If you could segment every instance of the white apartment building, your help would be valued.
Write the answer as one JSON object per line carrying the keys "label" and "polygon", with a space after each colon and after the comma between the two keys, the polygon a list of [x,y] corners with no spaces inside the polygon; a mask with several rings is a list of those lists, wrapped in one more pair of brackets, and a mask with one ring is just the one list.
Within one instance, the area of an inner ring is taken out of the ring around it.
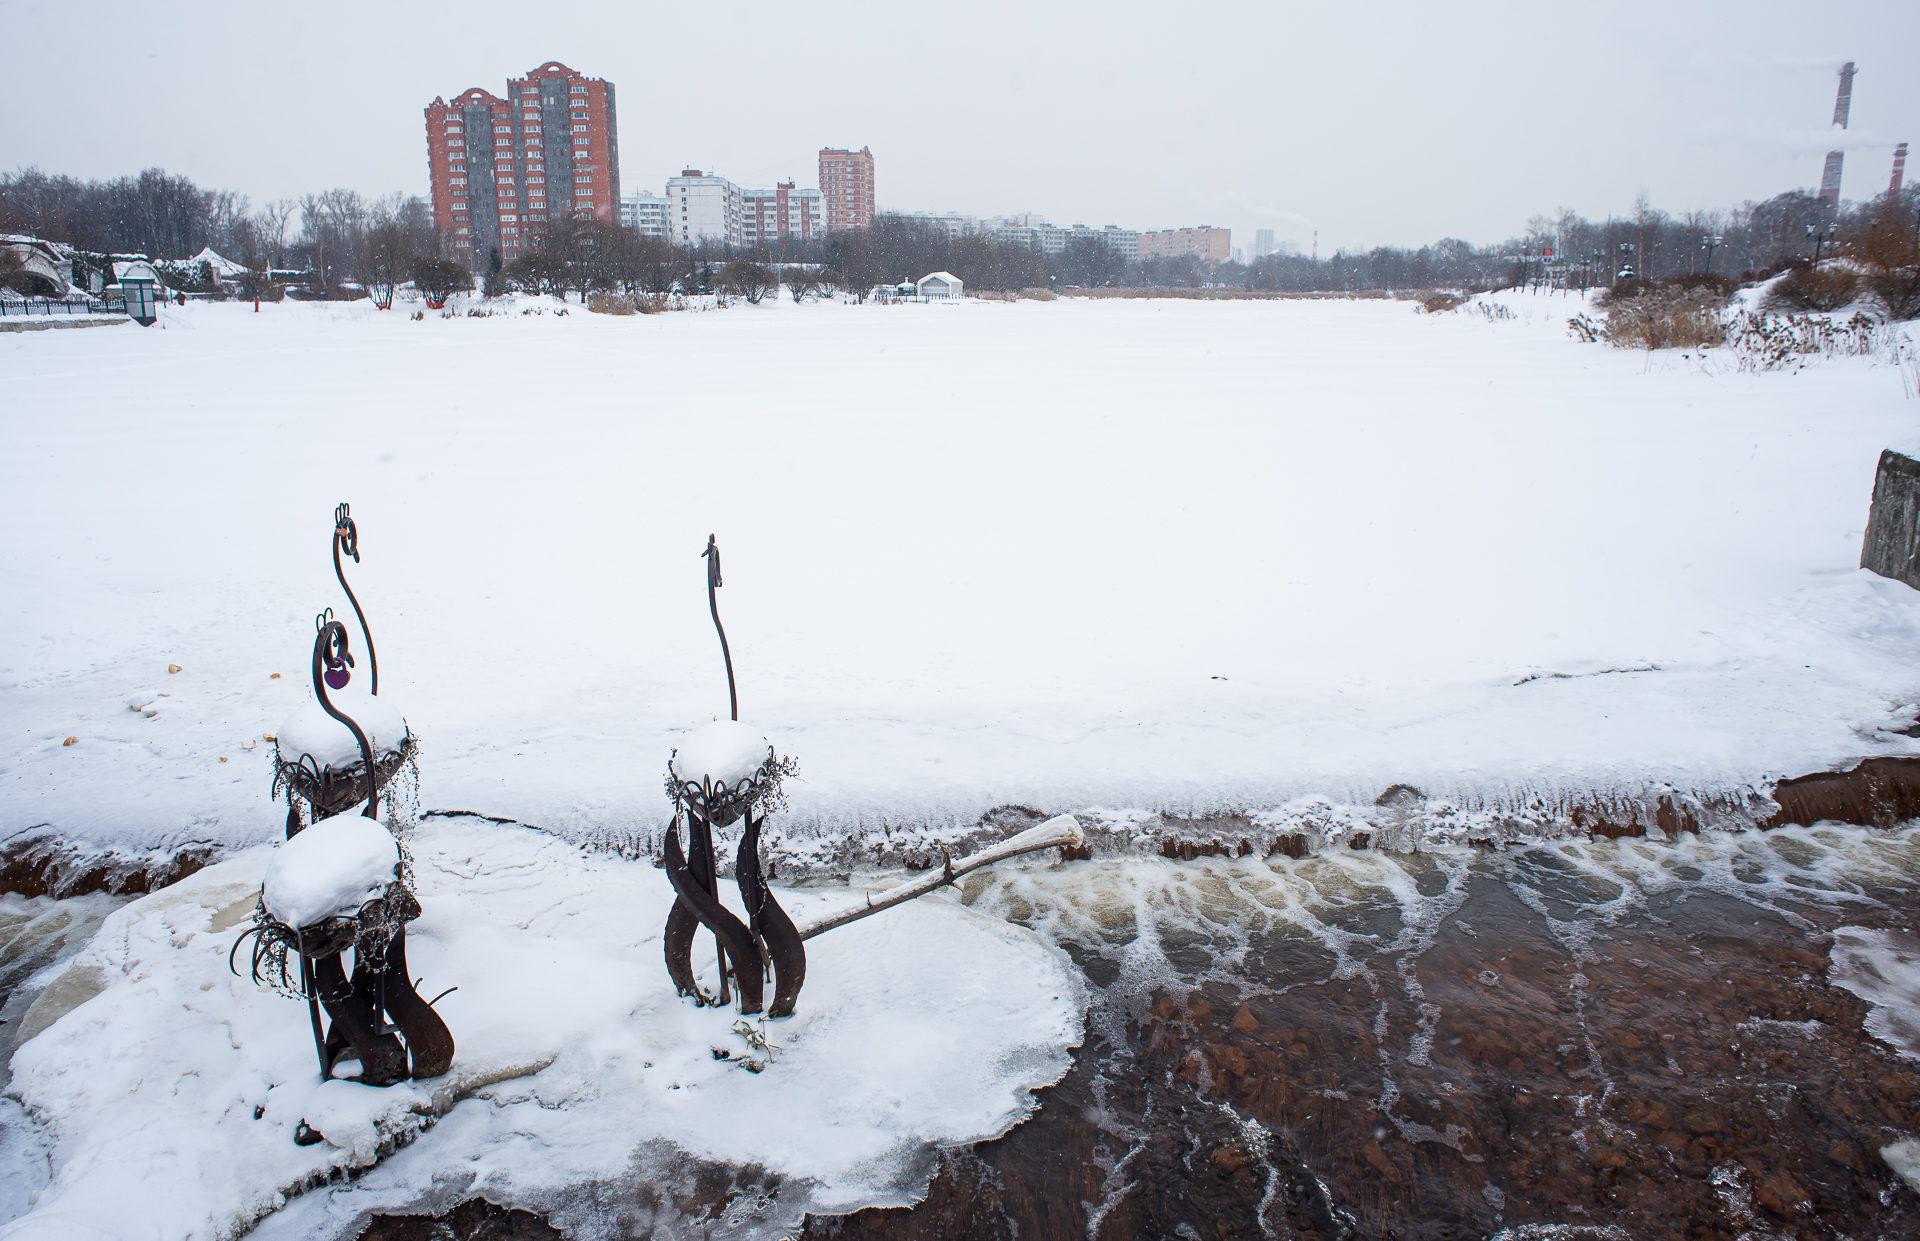
{"label": "white apartment building", "polygon": [[[1128,262],[1136,260],[1139,254],[1140,233],[1110,225],[1100,230],[1077,224],[1071,227],[1052,226],[1036,215],[1017,217],[1004,217],[982,222],[984,231],[994,240],[1006,244],[1021,245],[1048,255],[1057,255],[1063,252],[1071,241],[1081,238],[1096,238],[1103,241]],[[1026,220],[1034,223],[1013,224],[1008,220]]]}
{"label": "white apartment building", "polygon": [[667,217],[665,234],[675,245],[690,246],[705,243],[738,246],[745,244],[744,219],[744,196],[740,187],[720,176],[707,174],[698,169],[684,169],[681,174],[668,180],[666,188]]}
{"label": "white apartment building", "polygon": [[668,199],[645,192],[622,196],[618,204],[618,221],[621,227],[633,230],[642,236],[666,238],[668,234]]}
{"label": "white apartment building", "polygon": [[1099,231],[1100,235],[1104,236],[1110,246],[1127,262],[1138,261],[1141,235],[1138,231],[1121,229],[1113,225],[1109,225]]}
{"label": "white apartment building", "polygon": [[895,211],[889,210],[885,214],[929,224],[944,231],[950,239],[972,234],[981,231],[981,224],[978,218],[955,212]]}
{"label": "white apartment building", "polygon": [[824,235],[825,200],[821,190],[814,188],[797,188],[794,182],[778,183],[774,189],[750,189],[742,192],[743,244],[749,247],[790,239],[805,241]]}

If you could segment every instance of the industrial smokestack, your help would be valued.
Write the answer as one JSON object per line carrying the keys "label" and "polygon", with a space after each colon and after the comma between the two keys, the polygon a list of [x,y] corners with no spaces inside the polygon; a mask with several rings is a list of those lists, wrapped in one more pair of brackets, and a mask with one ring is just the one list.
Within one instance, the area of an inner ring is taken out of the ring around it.
{"label": "industrial smokestack", "polygon": [[[1837,150],[1829,153],[1826,157],[1818,198],[1833,209],[1838,210],[1844,152]],[[1855,62],[1846,62],[1840,71],[1840,80],[1832,124],[1843,131],[1848,125],[1852,85],[1855,74]]]}
{"label": "industrial smokestack", "polygon": [[1903,183],[1904,167],[1908,151],[1908,143],[1902,141],[1895,149],[1890,185],[1888,193],[1890,198],[1897,198],[1901,191]]}

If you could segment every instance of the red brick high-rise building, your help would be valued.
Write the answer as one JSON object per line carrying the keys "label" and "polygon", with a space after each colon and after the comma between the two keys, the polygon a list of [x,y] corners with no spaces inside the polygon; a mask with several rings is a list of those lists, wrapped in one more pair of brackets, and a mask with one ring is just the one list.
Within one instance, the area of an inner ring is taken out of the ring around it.
{"label": "red brick high-rise building", "polygon": [[569,216],[615,223],[620,193],[614,84],[579,74],[559,62],[547,62],[520,79],[510,79],[504,100],[476,87],[447,102],[437,97],[425,110],[435,227],[449,242],[453,257],[476,267],[497,247],[504,262],[523,254],[551,219]]}
{"label": "red brick high-rise building", "polygon": [[825,198],[824,228],[830,233],[870,227],[875,213],[874,160],[869,149],[864,147],[859,151],[824,148],[819,153],[819,187]]}

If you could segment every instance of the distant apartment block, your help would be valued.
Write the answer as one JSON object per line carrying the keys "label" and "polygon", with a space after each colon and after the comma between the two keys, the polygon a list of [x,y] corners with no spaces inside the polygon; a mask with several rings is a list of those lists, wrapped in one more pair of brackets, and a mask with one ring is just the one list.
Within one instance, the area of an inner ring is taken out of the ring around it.
{"label": "distant apartment block", "polygon": [[1092,238],[1101,240],[1127,261],[1134,261],[1139,255],[1141,234],[1110,225],[1100,229],[1079,225],[1068,227],[1053,226],[1036,215],[1024,215],[981,221],[979,230],[998,242],[1026,247],[1048,255],[1059,255],[1076,239]]}
{"label": "distant apartment block", "polygon": [[438,96],[425,110],[435,228],[450,240],[454,256],[472,265],[482,262],[493,247],[508,261],[529,249],[535,234],[552,219],[570,216],[614,223],[619,195],[617,128],[614,84],[581,75],[559,62],[548,62],[518,79],[509,79],[505,99],[475,87],[447,102]]}
{"label": "distant apartment block", "polygon": [[692,246],[703,244],[739,246],[744,245],[744,194],[740,187],[720,176],[689,168],[666,183],[668,237],[675,245]]}
{"label": "distant apartment block", "polygon": [[743,243],[749,247],[786,240],[807,241],[824,234],[824,194],[817,188],[797,188],[794,182],[776,183],[775,189],[743,190]]}
{"label": "distant apartment block", "polygon": [[642,236],[665,238],[668,234],[668,199],[643,191],[620,198],[618,206],[618,223]]}
{"label": "distant apartment block", "polygon": [[1113,225],[1108,225],[1099,232],[1125,261],[1131,262],[1136,261],[1139,256],[1141,234],[1137,231],[1121,229]]}
{"label": "distant apartment block", "polygon": [[825,197],[825,224],[827,231],[844,231],[869,228],[875,215],[874,160],[869,148],[864,147],[859,151],[825,148],[819,151],[819,186]]}
{"label": "distant apartment block", "polygon": [[891,211],[887,214],[924,223],[945,233],[950,239],[973,234],[980,231],[980,222],[977,218],[956,212],[937,212]]}
{"label": "distant apartment block", "polygon": [[1160,230],[1140,233],[1138,258],[1194,256],[1206,262],[1217,263],[1228,261],[1231,255],[1230,229],[1201,226],[1193,228]]}
{"label": "distant apartment block", "polygon": [[1275,252],[1274,229],[1260,229],[1255,231],[1255,239],[1253,249],[1254,258],[1257,260]]}

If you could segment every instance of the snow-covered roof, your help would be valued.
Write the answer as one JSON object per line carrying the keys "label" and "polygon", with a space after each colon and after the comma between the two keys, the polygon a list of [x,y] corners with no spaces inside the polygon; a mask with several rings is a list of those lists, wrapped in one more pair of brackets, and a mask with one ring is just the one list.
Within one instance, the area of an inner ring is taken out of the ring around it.
{"label": "snow-covered roof", "polygon": [[187,262],[192,263],[207,262],[216,275],[225,277],[244,274],[248,269],[241,265],[218,254],[209,245]]}
{"label": "snow-covered roof", "polygon": [[962,284],[960,278],[948,272],[938,271],[924,276],[918,283],[922,284],[934,280],[940,280],[950,284]]}
{"label": "snow-covered roof", "polygon": [[158,276],[151,264],[143,258],[129,261],[117,261],[112,264],[115,280],[135,279],[140,280],[158,280]]}

